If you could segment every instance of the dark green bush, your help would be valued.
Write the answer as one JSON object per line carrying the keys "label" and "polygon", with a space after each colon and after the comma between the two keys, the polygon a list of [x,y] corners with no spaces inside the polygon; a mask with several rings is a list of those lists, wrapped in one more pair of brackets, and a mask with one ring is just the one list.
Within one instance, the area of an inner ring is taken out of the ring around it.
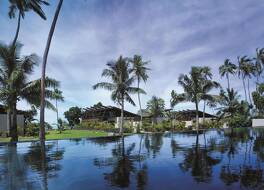
{"label": "dark green bush", "polygon": [[203,127],[206,129],[210,129],[217,128],[218,129],[223,127],[223,122],[222,121],[212,120],[208,120],[204,122]]}
{"label": "dark green bush", "polygon": [[176,121],[176,123],[174,125],[174,130],[185,130],[188,129],[184,126],[187,124],[183,121]]}
{"label": "dark green bush", "polygon": [[113,123],[106,122],[90,121],[82,121],[78,127],[75,128],[78,129],[82,129],[93,130],[97,130],[109,132],[116,132],[117,130],[114,125]]}
{"label": "dark green bush", "polygon": [[143,122],[143,126],[142,127],[144,131],[149,132],[157,132],[174,131],[179,131],[187,129],[185,127],[185,122],[178,121],[172,125],[173,124],[169,121],[163,121],[157,124],[152,125],[151,123]]}
{"label": "dark green bush", "polygon": [[25,129],[25,132],[26,136],[38,136],[39,132],[39,124],[35,123],[28,123]]}

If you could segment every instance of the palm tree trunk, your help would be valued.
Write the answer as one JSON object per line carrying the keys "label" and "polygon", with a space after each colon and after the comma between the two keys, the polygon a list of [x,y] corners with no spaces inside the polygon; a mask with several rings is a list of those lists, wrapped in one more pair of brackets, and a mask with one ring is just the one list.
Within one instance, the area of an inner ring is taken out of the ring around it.
{"label": "palm tree trunk", "polygon": [[47,169],[47,165],[46,150],[45,143],[42,143],[40,147],[41,159],[41,171],[43,176],[42,179],[42,183],[44,184],[42,184],[45,190],[49,189],[48,188],[48,180]]}
{"label": "palm tree trunk", "polygon": [[[140,124],[139,131],[140,131],[142,126],[143,116],[141,105],[140,93],[138,91],[138,98],[140,110]],[[137,87],[139,88],[139,84],[140,82],[138,78],[138,83]]]}
{"label": "palm tree trunk", "polygon": [[230,83],[229,76],[228,72],[226,76],[227,78],[228,86],[228,90],[230,90]]}
{"label": "palm tree trunk", "polygon": [[18,20],[16,32],[14,39],[12,45],[13,43],[13,47],[16,43],[18,38],[18,36],[20,29],[21,16],[21,12],[19,10]]}
{"label": "palm tree trunk", "polygon": [[245,84],[244,77],[242,77],[243,85],[244,89],[245,97],[246,102],[248,102],[247,97],[246,87]]}
{"label": "palm tree trunk", "polygon": [[250,86],[249,79],[248,77],[248,93],[250,104],[252,104],[252,102],[250,90],[250,88],[249,84]]}
{"label": "palm tree trunk", "polygon": [[257,88],[259,83],[259,75],[257,73],[257,79],[256,86],[256,90],[257,92]]}
{"label": "palm tree trunk", "polygon": [[11,133],[12,128],[11,121],[12,120],[11,115],[11,107],[10,105],[7,111],[7,125],[9,132],[10,137],[11,135],[12,131]]}
{"label": "palm tree trunk", "polygon": [[198,106],[198,102],[197,101],[195,102],[196,106],[196,124],[197,136],[199,133],[199,113]]}
{"label": "palm tree trunk", "polygon": [[16,103],[17,102],[13,103],[12,108],[12,118],[11,133],[11,142],[17,142],[18,140],[17,125],[17,112],[16,107]]}
{"label": "palm tree trunk", "polygon": [[124,119],[124,98],[122,98],[121,107],[121,120],[120,131],[119,132],[122,137],[123,137],[123,133]]}
{"label": "palm tree trunk", "polygon": [[59,126],[58,119],[58,112],[57,99],[55,100],[56,112],[57,122],[57,126]]}
{"label": "palm tree trunk", "polygon": [[45,139],[45,128],[44,124],[45,120],[44,116],[45,112],[45,77],[47,60],[50,46],[53,35],[58,17],[63,1],[64,0],[60,0],[55,13],[50,30],[45,50],[43,57],[42,69],[41,82],[41,95],[40,114],[40,131],[39,136],[41,143],[44,143]]}
{"label": "palm tree trunk", "polygon": [[203,114],[203,126],[205,122],[205,111],[206,105],[206,101],[204,101]]}

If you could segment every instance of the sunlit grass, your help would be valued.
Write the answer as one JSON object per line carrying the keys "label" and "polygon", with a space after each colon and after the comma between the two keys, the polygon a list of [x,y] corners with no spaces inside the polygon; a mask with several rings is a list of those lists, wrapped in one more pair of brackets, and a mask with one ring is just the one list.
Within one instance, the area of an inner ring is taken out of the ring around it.
{"label": "sunlit grass", "polygon": [[[82,130],[67,130],[60,132],[56,130],[51,130],[53,131],[48,131],[46,135],[46,140],[64,139],[77,138],[83,138],[94,137],[98,137],[107,136],[107,133],[102,131],[98,131]],[[19,141],[29,141],[38,140],[38,137],[24,137],[20,136],[19,139]],[[4,138],[0,137],[0,142],[9,142],[10,140],[10,138]]]}

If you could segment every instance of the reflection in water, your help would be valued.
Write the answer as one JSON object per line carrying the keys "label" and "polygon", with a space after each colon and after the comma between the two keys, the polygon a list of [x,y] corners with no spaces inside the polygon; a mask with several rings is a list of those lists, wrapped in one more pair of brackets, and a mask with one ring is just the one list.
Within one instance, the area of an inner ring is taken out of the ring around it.
{"label": "reflection in water", "polygon": [[[19,146],[18,148],[16,144],[12,144],[6,147],[5,154],[1,155],[0,160],[1,170],[1,183],[4,184],[0,186],[6,189],[48,189],[48,178],[56,177],[57,173],[62,167],[58,162],[59,160],[63,159],[63,155],[64,151],[58,148],[58,141],[56,142],[50,143],[45,146],[41,146],[38,142],[32,142],[27,153],[18,153]],[[38,174],[32,175],[32,171],[37,171]]]}
{"label": "reflection in water", "polygon": [[200,148],[199,144],[196,144],[195,147],[189,149],[183,154],[185,154],[184,159],[182,163],[180,163],[180,168],[185,172],[191,170],[191,174],[197,182],[205,182],[209,183],[212,177],[212,167],[217,164],[220,163],[221,160],[217,158],[213,158],[210,154],[210,150],[209,152],[206,148]]}
{"label": "reflection in water", "polygon": [[173,189],[177,188],[184,189],[192,189],[195,185],[195,189],[264,189],[263,163],[264,161],[264,130],[254,130],[245,128],[231,131],[209,131],[204,134],[199,135],[183,133],[153,134],[134,135],[123,138],[117,137],[56,141],[50,141],[46,143],[45,147],[41,147],[38,142],[26,143],[18,143],[17,146],[6,145],[0,146],[0,189],[81,189],[89,186],[92,189],[114,189],[118,188],[131,189]]}
{"label": "reflection in water", "polygon": [[[135,176],[137,183],[137,188],[140,189],[145,189],[143,188],[146,183],[147,179],[147,166],[145,165],[141,166],[141,161],[145,159],[142,155],[138,154],[133,154],[134,150],[135,152],[136,143],[129,144],[126,148],[125,146],[125,142],[124,138],[121,138],[112,150],[112,157],[105,159],[100,159],[96,158],[93,163],[100,168],[104,166],[110,166],[112,167],[112,171],[108,173],[104,173],[104,179],[108,181],[112,186],[115,186],[123,188],[125,187],[129,187],[130,183],[130,179],[132,174]],[[136,166],[136,162],[139,162],[138,166]],[[141,148],[140,146],[139,149]]]}

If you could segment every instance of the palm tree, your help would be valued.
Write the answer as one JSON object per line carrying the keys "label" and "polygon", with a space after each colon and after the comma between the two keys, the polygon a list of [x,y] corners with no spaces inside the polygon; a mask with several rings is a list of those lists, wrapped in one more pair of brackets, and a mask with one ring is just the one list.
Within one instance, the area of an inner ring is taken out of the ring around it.
{"label": "palm tree", "polygon": [[47,60],[51,42],[54,32],[59,14],[62,6],[63,0],[60,0],[57,7],[52,23],[49,33],[46,46],[43,57],[42,69],[41,78],[41,96],[40,115],[40,130],[39,137],[42,144],[44,144],[45,138],[45,98],[45,88],[46,68]]}
{"label": "palm tree", "polygon": [[199,102],[203,99],[205,99],[206,95],[204,95],[204,86],[211,85],[212,85],[210,80],[207,80],[208,74],[208,68],[204,69],[204,67],[192,67],[190,72],[189,75],[187,75],[181,74],[178,81],[179,85],[183,86],[184,93],[178,94],[174,93],[171,102],[177,103],[181,102],[188,101],[195,103],[196,113],[196,123],[197,135],[199,131],[199,109],[198,111]]}
{"label": "palm tree", "polygon": [[203,93],[201,98],[204,102],[203,111],[203,126],[205,122],[205,113],[206,103],[210,104],[216,101],[217,97],[216,95],[209,94],[211,93],[209,92],[215,88],[219,88],[220,86],[220,84],[218,82],[214,81],[212,81],[212,75],[211,68],[210,68],[206,66],[202,68],[203,72],[202,70],[205,79],[202,84],[202,91]]}
{"label": "palm tree", "polygon": [[[226,89],[228,90],[226,92],[223,90],[221,90],[220,95],[219,101],[220,107],[217,109],[219,110],[217,114],[221,120],[222,119],[227,120],[227,121],[232,128],[231,124],[235,125],[236,126],[240,126],[240,127],[246,124],[247,124],[249,113],[250,107],[248,103],[244,101],[239,102],[240,95],[239,97],[238,92],[234,91],[235,90],[231,88],[231,90]],[[239,117],[239,121],[237,120],[232,121],[233,118],[237,117],[238,115]]]}
{"label": "palm tree", "polygon": [[49,3],[47,1],[43,0],[9,0],[10,4],[9,9],[9,18],[11,18],[11,19],[16,17],[16,13],[18,10],[18,20],[16,32],[13,42],[13,46],[17,41],[18,35],[19,33],[21,21],[21,16],[24,20],[25,14],[25,12],[32,10],[39,15],[42,19],[46,20],[46,16],[41,7],[41,5],[49,5]]}
{"label": "palm tree", "polygon": [[227,118],[232,116],[237,110],[239,105],[239,100],[240,96],[239,96],[237,91],[236,91],[232,88],[229,90],[228,88],[226,92],[222,89],[220,93],[220,102],[219,102],[221,106],[219,109],[221,111],[217,114],[221,113],[221,118],[223,117]]}
{"label": "palm tree", "polygon": [[57,102],[60,101],[64,101],[64,99],[62,95],[62,91],[58,90],[60,89],[55,88],[54,90],[54,94],[53,94],[55,101],[56,112],[57,122],[57,126],[59,126],[58,119],[59,119],[58,114],[58,107]]}
{"label": "palm tree", "polygon": [[203,94],[201,99],[204,101],[203,112],[203,126],[205,122],[205,113],[206,105],[209,105],[210,106],[216,102],[219,97],[218,96],[218,95],[209,94],[211,93],[209,92],[215,88],[219,88],[220,86],[220,84],[218,82],[214,81],[206,81],[202,88]]}
{"label": "palm tree", "polygon": [[257,48],[256,51],[256,55],[254,67],[254,72],[255,70],[254,75],[255,75],[257,79],[256,88],[257,89],[258,84],[259,86],[259,79],[261,76],[263,72],[264,62],[264,48],[260,49]]}
{"label": "palm tree", "polygon": [[165,110],[165,103],[163,99],[161,98],[159,98],[155,96],[153,96],[147,103],[147,109],[148,111],[151,115],[153,119],[152,124],[157,124],[157,119],[158,117],[163,115]]}
{"label": "palm tree", "polygon": [[[186,99],[186,98],[185,94],[181,93],[182,94],[176,93],[173,89],[171,93],[170,105],[172,109],[178,104],[185,101]],[[176,114],[173,115],[174,119],[178,119],[176,117]]]}
{"label": "palm tree", "polygon": [[[12,123],[10,120],[10,131],[11,141],[17,141],[17,111],[16,107],[18,101],[23,100],[34,106],[39,107],[40,103],[40,79],[31,81],[29,81],[29,77],[33,72],[34,68],[38,63],[38,58],[34,53],[28,56],[20,57],[20,51],[22,46],[21,44],[9,45],[0,44],[0,83],[2,88],[0,90],[0,100],[7,106],[8,110],[12,111]],[[59,82],[47,77],[45,81],[47,86],[52,87],[59,87]],[[53,92],[48,89],[45,92],[45,97],[52,99]],[[45,100],[45,105],[49,108],[55,109],[53,105],[47,100]]]}
{"label": "palm tree", "polygon": [[224,76],[227,78],[228,86],[229,91],[230,89],[230,81],[229,76],[230,74],[233,75],[236,73],[237,67],[236,65],[232,63],[229,59],[227,59],[223,62],[225,63],[219,67],[219,73],[221,77],[225,77]]}
{"label": "palm tree", "polygon": [[137,87],[132,87],[133,81],[134,83],[135,78],[134,76],[130,76],[132,70],[129,67],[129,63],[127,58],[122,58],[124,57],[120,56],[117,61],[112,61],[107,63],[108,68],[103,70],[102,75],[102,77],[106,77],[110,79],[112,81],[110,82],[100,82],[93,86],[93,90],[94,89],[102,88],[107,90],[112,91],[111,98],[114,102],[121,106],[121,123],[119,132],[121,136],[123,136],[124,116],[124,102],[126,101],[135,106],[134,102],[130,96],[130,94],[141,93],[145,94],[145,92],[141,89]]}
{"label": "palm tree", "polygon": [[239,65],[238,70],[238,76],[242,78],[243,84],[245,95],[245,99],[247,102],[247,94],[245,80],[247,77],[248,87],[248,95],[250,103],[251,105],[252,103],[251,97],[250,95],[250,91],[249,80],[254,72],[254,68],[251,62],[251,58],[250,60],[247,56],[243,56],[242,58],[238,57],[238,61]]}
{"label": "palm tree", "polygon": [[[140,85],[140,81],[146,82],[148,78],[147,71],[150,69],[145,66],[150,62],[144,61],[143,61],[141,56],[138,55],[134,55],[133,59],[131,59],[132,66],[133,64],[132,71],[133,73],[136,78],[137,82],[137,85],[138,89]],[[140,113],[141,119],[140,126],[142,126],[142,122],[143,116],[141,104],[140,97],[140,93],[138,93],[138,100],[140,108]]]}

